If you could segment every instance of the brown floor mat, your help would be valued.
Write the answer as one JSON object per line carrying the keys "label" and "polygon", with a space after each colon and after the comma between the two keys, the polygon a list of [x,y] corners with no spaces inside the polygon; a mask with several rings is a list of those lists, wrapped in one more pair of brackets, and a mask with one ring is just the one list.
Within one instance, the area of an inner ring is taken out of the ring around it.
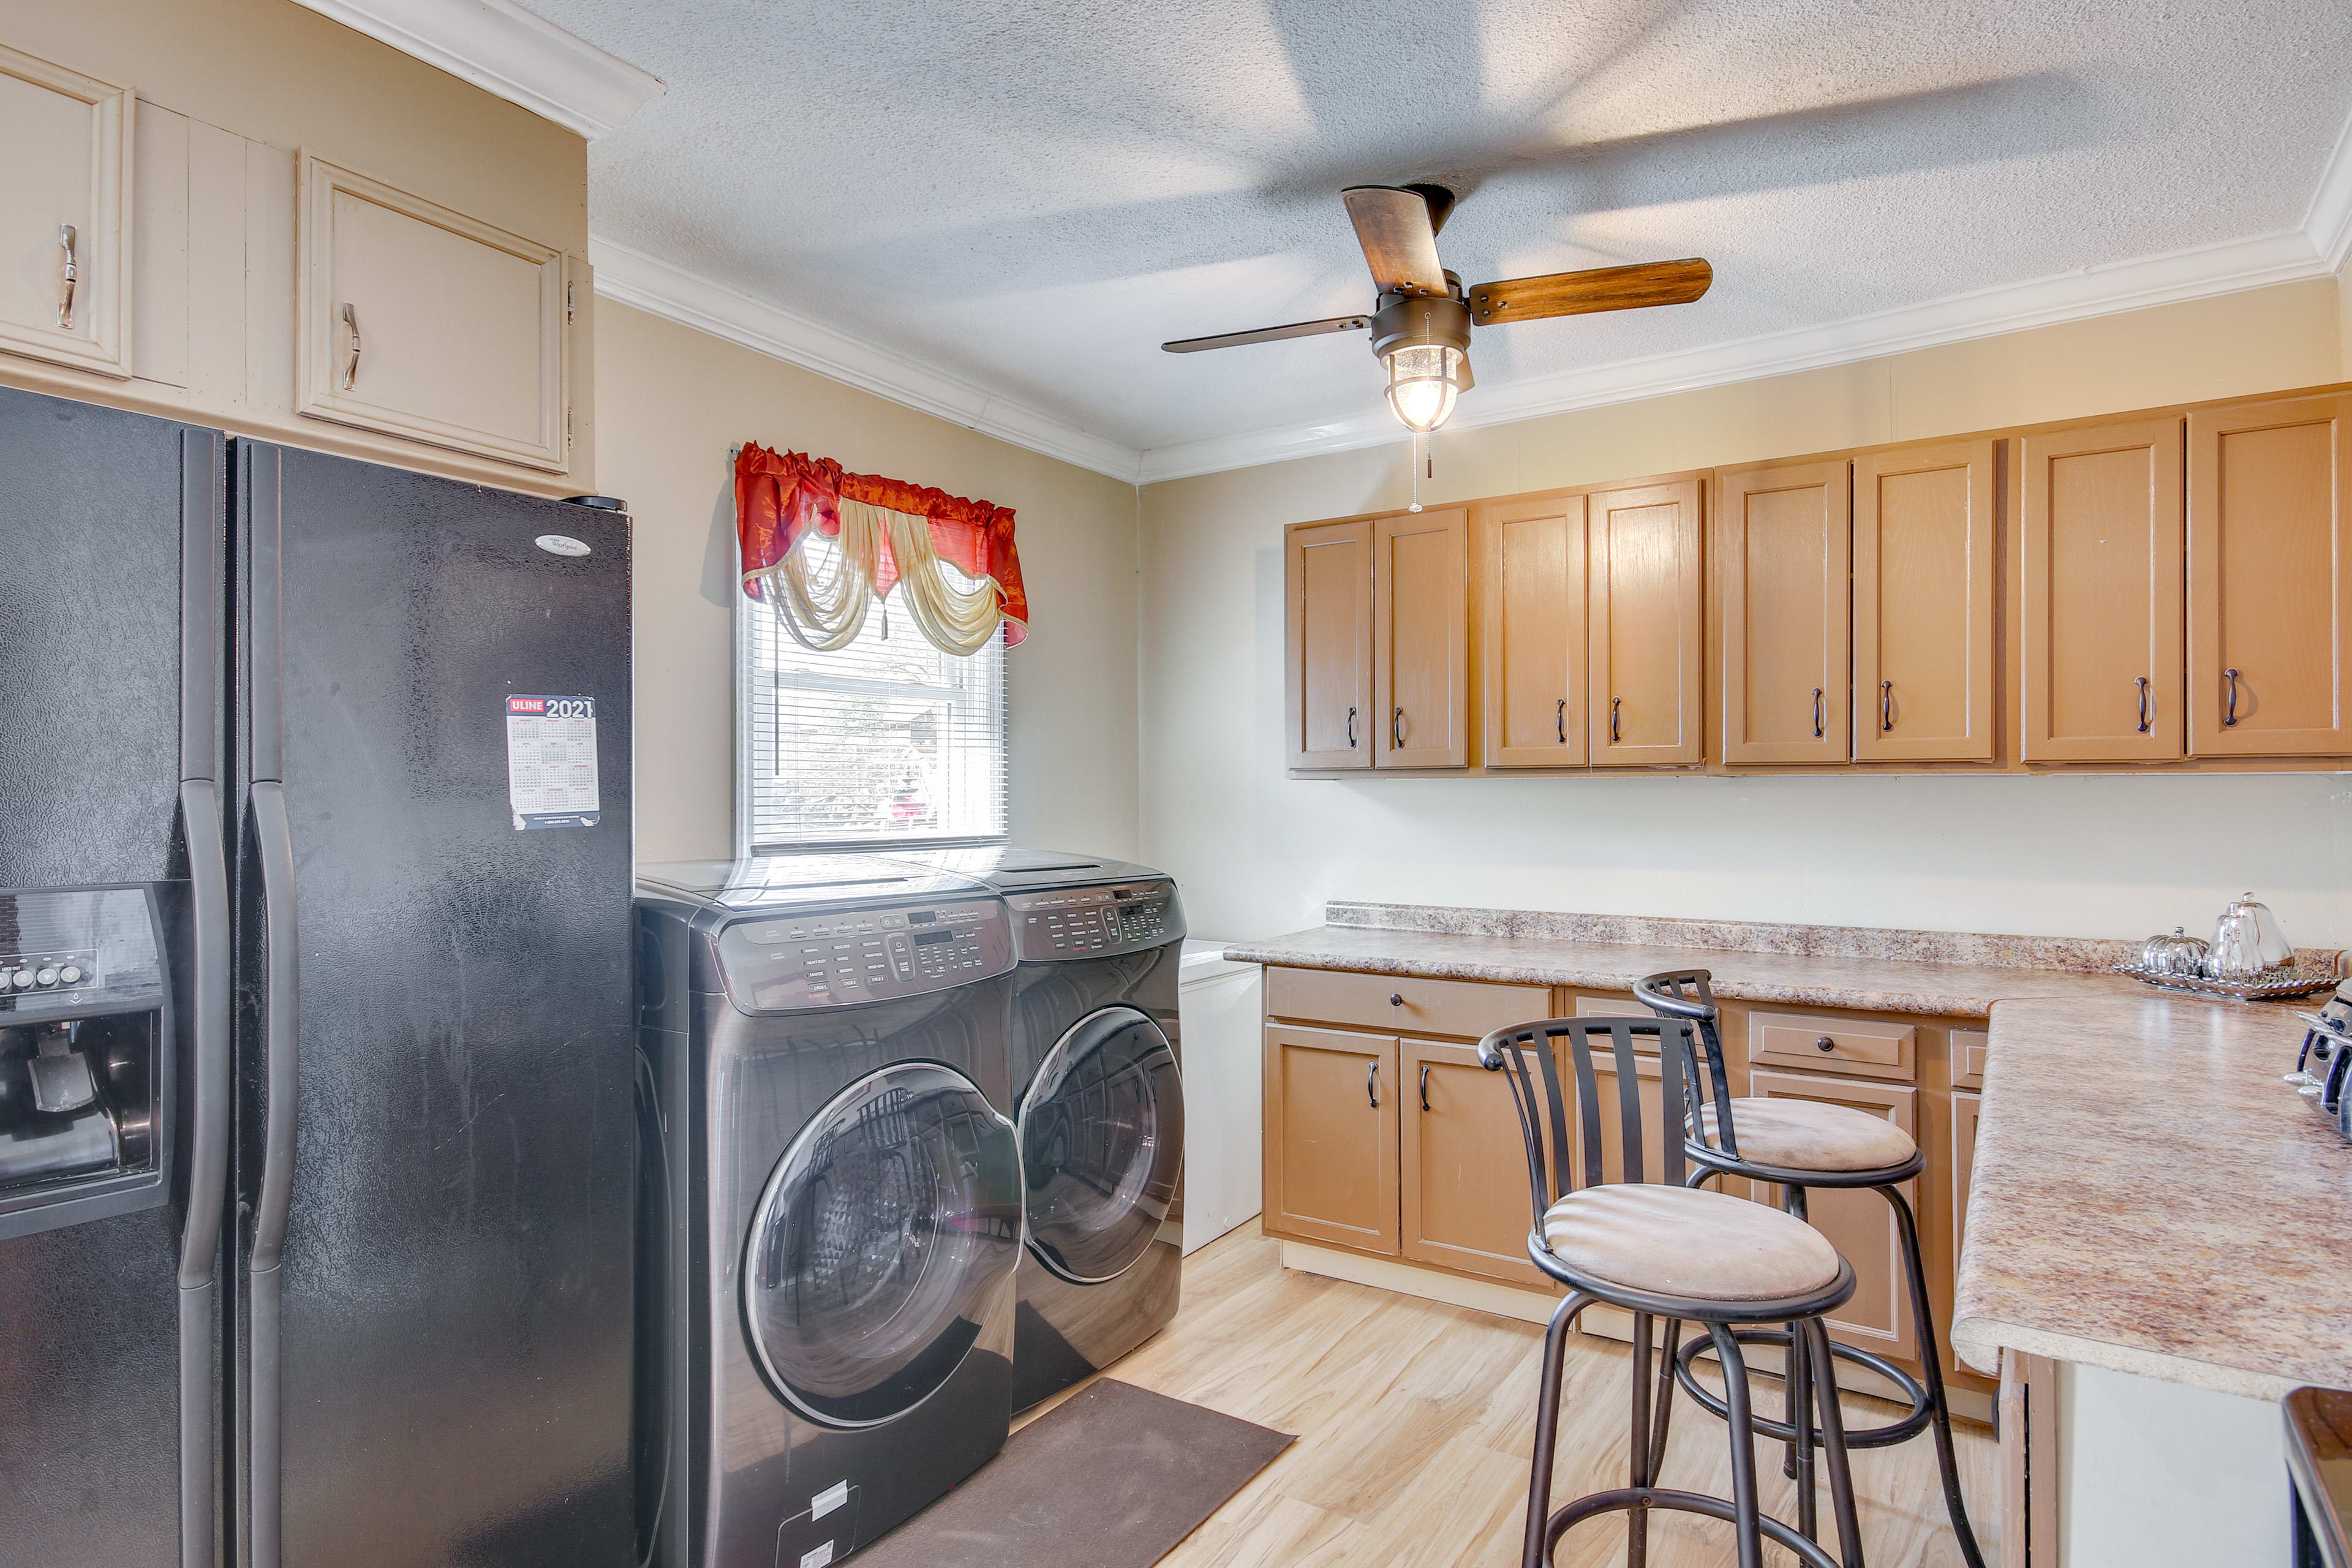
{"label": "brown floor mat", "polygon": [[1150,1568],[1295,1440],[1293,1436],[1110,1379],[1101,1379],[1013,1435],[1002,1453],[955,1491],[850,1560],[862,1568]]}

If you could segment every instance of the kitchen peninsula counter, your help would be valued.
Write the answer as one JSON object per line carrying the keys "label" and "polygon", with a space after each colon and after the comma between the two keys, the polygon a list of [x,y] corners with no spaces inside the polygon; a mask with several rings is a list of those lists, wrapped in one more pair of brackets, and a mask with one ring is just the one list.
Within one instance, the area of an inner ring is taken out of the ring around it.
{"label": "kitchen peninsula counter", "polygon": [[2274,1400],[2299,1384],[2352,1387],[2352,1147],[2281,1078],[2292,1066],[2302,1028],[2286,1007],[2161,996],[2141,989],[2116,1000],[2005,999],[1991,1011],[1989,1056],[1951,1338],[1967,1360],[1990,1370],[2000,1347],[2228,1394]]}

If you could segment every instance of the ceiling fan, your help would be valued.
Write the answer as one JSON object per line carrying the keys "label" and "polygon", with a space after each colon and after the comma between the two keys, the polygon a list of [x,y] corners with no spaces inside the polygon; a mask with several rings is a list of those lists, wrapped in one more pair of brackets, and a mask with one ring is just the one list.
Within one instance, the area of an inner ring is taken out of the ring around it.
{"label": "ceiling fan", "polygon": [[1379,292],[1374,312],[1164,342],[1165,352],[1184,353],[1369,328],[1373,352],[1389,369],[1388,400],[1400,420],[1416,432],[1434,431],[1450,416],[1458,394],[1474,384],[1467,356],[1472,328],[1557,316],[1692,302],[1706,293],[1713,278],[1709,262],[1696,258],[1596,268],[1465,286],[1440,263],[1434,238],[1456,201],[1453,192],[1437,184],[1359,185],[1341,193]]}

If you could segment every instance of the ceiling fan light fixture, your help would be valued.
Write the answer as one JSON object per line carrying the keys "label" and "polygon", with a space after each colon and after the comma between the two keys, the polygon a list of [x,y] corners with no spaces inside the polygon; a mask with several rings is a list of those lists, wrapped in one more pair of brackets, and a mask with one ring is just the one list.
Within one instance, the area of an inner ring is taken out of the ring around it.
{"label": "ceiling fan light fixture", "polygon": [[1384,356],[1390,377],[1386,395],[1393,414],[1409,428],[1423,435],[1441,427],[1452,413],[1469,370],[1465,352],[1450,345],[1433,343],[1400,346]]}

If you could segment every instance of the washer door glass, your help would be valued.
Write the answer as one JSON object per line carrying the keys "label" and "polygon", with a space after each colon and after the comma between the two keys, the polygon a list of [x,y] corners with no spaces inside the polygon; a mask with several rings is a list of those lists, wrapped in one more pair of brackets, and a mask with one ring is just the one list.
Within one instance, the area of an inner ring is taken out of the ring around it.
{"label": "washer door glass", "polygon": [[940,1387],[961,1363],[1019,1260],[1019,1153],[1013,1128],[968,1078],[942,1066],[913,1061],[877,1071],[843,1092],[805,1127],[773,1169],[753,1216],[741,1288],[750,1340],[771,1384],[794,1407],[830,1426],[866,1426],[900,1415]]}
{"label": "washer door glass", "polygon": [[1060,1277],[1082,1284],[1104,1283],[1132,1267],[1151,1245],[1175,1198],[1182,1154],[1183,1101],[1174,1049],[1158,1026],[1134,1007],[1117,1006],[1092,1013],[1066,1034],[1041,1063],[1019,1110],[1030,1249],[1040,1261]]}

